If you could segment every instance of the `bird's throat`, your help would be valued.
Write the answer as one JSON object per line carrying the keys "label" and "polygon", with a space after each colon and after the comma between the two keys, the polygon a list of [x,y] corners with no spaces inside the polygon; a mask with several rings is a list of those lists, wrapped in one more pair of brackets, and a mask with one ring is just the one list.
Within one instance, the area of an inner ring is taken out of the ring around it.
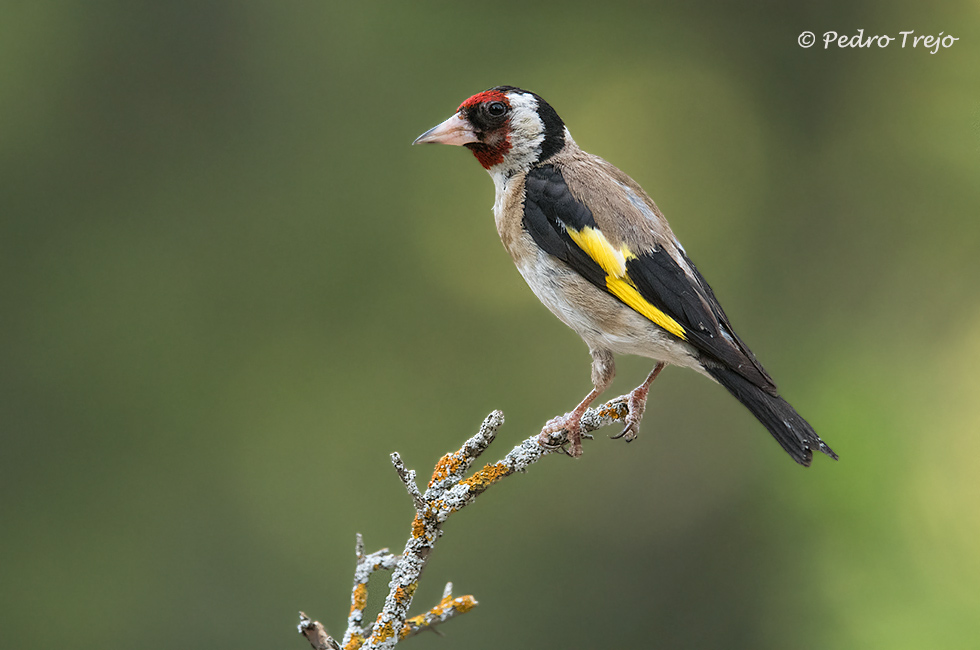
{"label": "bird's throat", "polygon": [[464,145],[471,150],[477,159],[484,168],[488,170],[497,165],[503,162],[506,155],[511,149],[511,144],[509,138],[505,137],[495,144],[479,143],[471,143]]}

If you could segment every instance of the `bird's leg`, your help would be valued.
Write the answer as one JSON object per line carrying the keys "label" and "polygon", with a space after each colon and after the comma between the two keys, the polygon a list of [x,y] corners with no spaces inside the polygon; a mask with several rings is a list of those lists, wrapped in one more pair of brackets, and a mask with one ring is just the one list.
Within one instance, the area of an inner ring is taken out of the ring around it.
{"label": "bird's leg", "polygon": [[541,446],[552,448],[551,435],[565,430],[570,444],[568,454],[573,457],[579,457],[582,453],[582,436],[581,419],[591,403],[609,386],[615,374],[615,365],[613,356],[610,351],[602,349],[590,349],[593,358],[592,369],[592,382],[594,387],[573,411],[549,420],[539,434],[538,441]]}
{"label": "bird's leg", "polygon": [[643,383],[630,392],[628,402],[629,411],[626,420],[626,425],[623,431],[612,439],[624,438],[628,443],[636,438],[639,432],[639,425],[644,413],[650,386],[667,364],[659,361]]}
{"label": "bird's leg", "polygon": [[539,445],[555,449],[558,445],[551,443],[551,435],[565,430],[570,446],[568,454],[573,457],[579,457],[583,451],[581,442],[582,436],[581,419],[588,407],[601,392],[594,388],[579,404],[574,410],[564,415],[553,418],[547,422],[538,437]]}

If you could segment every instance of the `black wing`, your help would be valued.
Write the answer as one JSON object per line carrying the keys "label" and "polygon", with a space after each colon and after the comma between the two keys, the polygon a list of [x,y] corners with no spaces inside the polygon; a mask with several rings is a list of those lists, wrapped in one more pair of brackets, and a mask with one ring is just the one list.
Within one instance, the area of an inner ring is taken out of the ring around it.
{"label": "black wing", "polygon": [[[550,164],[532,169],[527,175],[523,225],[539,247],[567,264],[597,287],[609,293],[659,326],[658,311],[680,326],[679,331],[666,322],[667,333],[690,343],[702,354],[702,362],[719,364],[736,372],[760,387],[775,394],[775,385],[748,348],[738,337],[708,284],[683,252],[679,252],[692,274],[687,273],[671,255],[658,244],[652,250],[627,252],[623,274],[610,273],[608,261],[600,258],[602,251],[595,246],[583,248],[581,233],[599,232],[599,228],[590,209],[571,194],[560,171]],[[623,292],[623,281],[638,292],[638,298]]]}

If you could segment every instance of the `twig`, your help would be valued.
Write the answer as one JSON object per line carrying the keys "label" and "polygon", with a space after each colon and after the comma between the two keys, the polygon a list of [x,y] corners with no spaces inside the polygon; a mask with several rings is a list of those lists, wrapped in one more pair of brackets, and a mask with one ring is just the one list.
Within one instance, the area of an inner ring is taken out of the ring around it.
{"label": "twig", "polygon": [[478,604],[472,596],[468,595],[455,598],[452,595],[452,582],[446,584],[441,602],[424,614],[413,617],[407,620],[399,640],[412,636],[427,629],[440,634],[435,626],[442,623],[459,614],[465,613]]}
{"label": "twig", "polygon": [[385,548],[365,556],[362,536],[357,533],[355,551],[357,558],[357,564],[355,569],[354,584],[352,591],[350,612],[348,618],[348,626],[344,636],[343,647],[359,647],[366,637],[363,625],[363,615],[367,602],[368,593],[367,586],[371,575],[379,569],[392,570],[397,565],[398,557]]}
{"label": "twig", "polygon": [[391,456],[394,467],[399,476],[413,500],[416,510],[421,510],[424,506],[423,496],[415,482],[416,474],[414,470],[408,470],[401,459],[400,455],[395,451]]}
{"label": "twig", "polygon": [[[442,535],[442,525],[450,515],[471,503],[494,483],[516,472],[522,472],[545,455],[562,451],[567,439],[564,430],[551,435],[545,447],[539,440],[536,433],[515,447],[501,460],[484,466],[465,479],[466,472],[493,441],[504,420],[502,412],[494,411],[485,420],[477,433],[467,440],[459,450],[445,455],[437,462],[426,490],[422,493],[415,482],[416,472],[407,469],[397,453],[391,455],[394,467],[412,499],[416,510],[410,536],[400,557],[384,549],[365,555],[363,541],[358,533],[355,550],[357,558],[348,624],[342,646],[326,632],[324,627],[301,612],[299,630],[317,650],[381,650],[393,648],[399,641],[428,629],[435,631],[437,625],[473,608],[478,602],[471,596],[452,597],[452,583],[448,583],[440,602],[423,614],[408,619],[407,614],[422,571],[438,538]],[[586,412],[581,421],[584,433],[624,420],[628,412],[628,396],[623,395]],[[388,596],[374,624],[364,627],[363,617],[367,599],[367,585],[372,574],[379,569],[392,570]]]}
{"label": "twig", "polygon": [[300,622],[298,628],[299,633],[305,636],[315,650],[340,650],[340,645],[331,637],[327,633],[323,626],[317,621],[312,621],[303,611],[299,612],[300,618]]}

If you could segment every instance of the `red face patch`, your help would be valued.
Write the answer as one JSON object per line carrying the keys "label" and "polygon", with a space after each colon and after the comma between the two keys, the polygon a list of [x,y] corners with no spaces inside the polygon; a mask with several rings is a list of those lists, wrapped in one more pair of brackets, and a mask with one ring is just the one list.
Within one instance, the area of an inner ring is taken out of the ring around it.
{"label": "red face patch", "polygon": [[496,90],[488,90],[477,94],[464,101],[457,110],[461,110],[467,108],[486,102],[497,101],[501,101],[509,107],[510,105],[507,97],[504,92]]}
{"label": "red face patch", "polygon": [[467,119],[474,125],[480,135],[482,142],[466,145],[473,153],[484,168],[488,169],[503,162],[505,155],[510,151],[511,147],[509,128],[505,122],[488,130],[489,124],[485,124],[486,116],[482,116],[479,107],[494,102],[500,102],[510,109],[511,105],[505,92],[498,90],[488,90],[472,96],[461,104],[457,112],[465,114]]}
{"label": "red face patch", "polygon": [[506,153],[510,151],[511,145],[508,136],[496,146],[492,147],[485,146],[481,147],[468,146],[483,167],[488,170],[492,167],[502,162]]}

